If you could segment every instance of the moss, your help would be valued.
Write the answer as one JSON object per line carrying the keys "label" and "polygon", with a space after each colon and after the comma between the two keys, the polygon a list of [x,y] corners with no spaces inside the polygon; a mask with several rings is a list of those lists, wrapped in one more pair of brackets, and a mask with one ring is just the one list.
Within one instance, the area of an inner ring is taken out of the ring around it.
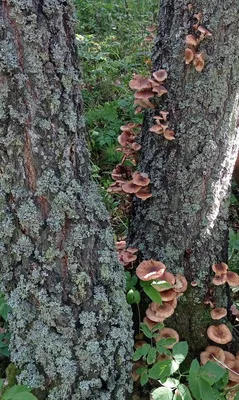
{"label": "moss", "polygon": [[17,384],[17,377],[20,373],[21,372],[19,368],[13,363],[10,363],[6,369],[6,375],[7,383],[7,388],[11,387]]}

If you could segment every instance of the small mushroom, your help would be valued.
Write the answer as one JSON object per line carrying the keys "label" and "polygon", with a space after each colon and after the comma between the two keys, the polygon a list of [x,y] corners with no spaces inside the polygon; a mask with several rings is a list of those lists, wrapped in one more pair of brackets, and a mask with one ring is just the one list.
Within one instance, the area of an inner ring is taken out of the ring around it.
{"label": "small mushroom", "polygon": [[176,273],[176,281],[173,288],[174,288],[174,290],[178,293],[182,293],[186,291],[187,290],[187,286],[188,284],[186,278],[182,276],[182,275],[178,273],[177,275]]}
{"label": "small mushroom", "polygon": [[234,368],[233,366],[232,370],[233,371],[229,370],[229,380],[235,382],[239,383],[239,360],[236,360],[235,363]]}
{"label": "small mushroom", "polygon": [[155,322],[151,320],[147,317],[144,317],[143,322],[151,331],[153,329],[156,324],[157,326],[157,322]]}
{"label": "small mushroom", "polygon": [[146,78],[141,75],[139,75],[135,74],[132,80],[130,80],[129,85],[130,88],[134,90],[139,90],[150,89],[151,87],[151,83],[148,78]]}
{"label": "small mushroom", "polygon": [[167,289],[169,290],[165,290],[161,292],[160,292],[162,300],[163,301],[165,302],[173,300],[177,295],[177,293],[172,289]]}
{"label": "small mushroom", "polygon": [[175,340],[175,342],[173,344],[165,346],[166,348],[171,349],[172,349],[175,344],[179,342],[179,334],[174,329],[170,328],[167,328],[165,327],[160,330],[155,332],[159,334],[155,339],[157,341],[158,341],[163,338],[167,338],[166,339],[170,338],[174,338]]}
{"label": "small mushroom", "polygon": [[211,318],[215,320],[218,320],[226,316],[227,314],[227,310],[224,308],[216,308],[211,311]]}
{"label": "small mushroom", "polygon": [[132,178],[133,183],[142,187],[146,186],[150,183],[150,179],[146,173],[141,173],[137,171],[132,175],[133,180]]}
{"label": "small mushroom", "polygon": [[132,180],[128,182],[127,182],[122,185],[122,188],[124,192],[129,194],[136,193],[141,189],[141,186],[134,184]]}
{"label": "small mushroom", "polygon": [[196,47],[197,47],[198,43],[197,39],[193,34],[189,34],[187,35],[186,36],[186,44],[189,45]]}
{"label": "small mushroom", "polygon": [[223,263],[213,264],[212,266],[212,270],[214,271],[216,275],[220,276],[226,274],[228,269],[228,265],[222,262]]}
{"label": "small mushroom", "polygon": [[175,138],[175,134],[173,130],[167,129],[166,129],[163,134],[164,137],[168,140],[174,140]]}
{"label": "small mushroom", "polygon": [[136,269],[136,274],[138,278],[144,281],[147,281],[161,278],[166,268],[166,267],[163,263],[150,259],[152,260],[146,260],[142,261]]}
{"label": "small mushroom", "polygon": [[161,69],[155,72],[153,72],[153,76],[156,80],[157,81],[161,83],[162,82],[166,80],[167,78],[167,71],[163,69]]}
{"label": "small mushroom", "polygon": [[226,351],[224,351],[225,358],[224,363],[228,368],[233,368],[235,366],[236,360],[235,356],[230,352]]}
{"label": "small mushroom", "polygon": [[217,286],[221,285],[226,283],[226,275],[215,275],[212,280],[213,284]]}
{"label": "small mushroom", "polygon": [[186,48],[185,51],[184,59],[186,64],[190,64],[193,61],[195,53],[192,49],[188,48]]}
{"label": "small mushroom", "polygon": [[152,196],[152,192],[151,194],[148,186],[147,187],[143,187],[136,193],[135,194],[136,197],[144,201],[151,197]]}
{"label": "small mushroom", "polygon": [[201,72],[204,68],[205,62],[204,58],[204,54],[202,52],[200,53],[196,53],[194,57],[193,64],[194,65],[197,72]]}
{"label": "small mushroom", "polygon": [[[172,315],[174,312],[174,308],[170,305],[167,303],[161,304],[163,305],[158,305],[157,303],[153,303],[146,311],[146,313],[147,317],[153,321],[161,322],[165,319]],[[150,312],[147,311],[150,310]]]}
{"label": "small mushroom", "polygon": [[228,271],[226,275],[226,280],[229,285],[230,286],[234,287],[239,285],[239,276],[238,274],[231,271]]}
{"label": "small mushroom", "polygon": [[217,325],[219,326],[211,325],[207,330],[207,334],[210,339],[215,342],[220,344],[224,344],[229,343],[232,339],[232,335],[228,327],[224,324]]}
{"label": "small mushroom", "polygon": [[[200,355],[201,364],[203,365],[207,363],[209,361],[216,362],[217,360],[224,363],[225,357],[224,351],[219,347],[215,346],[208,346]],[[215,359],[216,357],[216,361]]]}

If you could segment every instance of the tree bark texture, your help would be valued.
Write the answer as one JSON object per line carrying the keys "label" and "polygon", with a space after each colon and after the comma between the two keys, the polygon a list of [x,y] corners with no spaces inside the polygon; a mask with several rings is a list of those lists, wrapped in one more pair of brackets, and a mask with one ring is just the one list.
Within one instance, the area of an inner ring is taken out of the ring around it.
{"label": "tree bark texture", "polygon": [[[181,311],[176,312],[176,326],[181,327],[182,336],[188,339],[193,346],[204,347],[206,338],[205,329],[209,322],[205,316],[209,313],[201,303],[211,284],[211,264],[227,260],[228,226],[227,228],[230,181],[239,145],[239,132],[237,128],[239,75],[239,22],[238,18],[239,4],[237,0],[214,0],[210,1],[200,0],[189,2],[181,0],[161,0],[160,5],[159,27],[153,54],[153,70],[166,69],[169,75],[165,85],[169,93],[157,101],[157,109],[146,113],[141,139],[142,148],[139,167],[141,171],[149,173],[151,179],[153,196],[145,202],[134,198],[129,238],[130,244],[139,248],[143,259],[153,258],[164,262],[170,271],[183,273],[189,282],[196,281],[198,287],[190,288],[188,295],[180,300]],[[192,64],[186,65],[184,60],[185,42],[186,35],[194,33],[193,26],[197,21],[192,15],[202,12],[202,25],[212,33],[212,37],[206,38],[200,43],[198,51],[205,53],[205,67],[202,72],[197,72]],[[170,128],[175,131],[175,141],[168,141],[161,136],[149,132],[149,128],[155,124],[154,115],[158,115],[159,110],[169,111]],[[219,291],[218,304],[225,305],[225,289]],[[200,345],[200,334],[204,341]]]}
{"label": "tree bark texture", "polygon": [[57,400],[100,399],[126,399],[130,388],[130,356],[133,345],[131,338],[131,314],[125,300],[124,289],[124,272],[118,264],[108,217],[90,177],[88,152],[86,146],[80,89],[80,73],[73,28],[73,9],[71,0],[2,0],[0,4],[0,94],[1,98],[0,109],[0,180],[0,249],[1,281],[3,290],[8,293],[10,307],[11,359],[21,370],[19,382],[41,389],[38,393],[39,399]]}

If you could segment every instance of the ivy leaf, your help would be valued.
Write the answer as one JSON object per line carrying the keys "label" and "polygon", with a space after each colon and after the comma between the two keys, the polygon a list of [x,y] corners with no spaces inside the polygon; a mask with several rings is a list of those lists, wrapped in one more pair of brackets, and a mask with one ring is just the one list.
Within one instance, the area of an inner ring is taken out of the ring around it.
{"label": "ivy leaf", "polygon": [[156,349],[153,347],[151,347],[148,353],[147,358],[147,364],[153,364],[155,362],[156,358]]}
{"label": "ivy leaf", "polygon": [[151,300],[156,303],[161,305],[162,303],[162,299],[160,294],[156,289],[151,286],[145,286],[143,289],[144,291]]}
{"label": "ivy leaf", "polygon": [[137,361],[138,360],[142,357],[144,356],[145,357],[148,353],[151,347],[149,343],[148,345],[147,343],[143,345],[138,348],[135,352],[133,356],[133,361]]}
{"label": "ivy leaf", "polygon": [[163,387],[162,387],[155,389],[151,394],[151,399],[154,400],[172,400],[173,398],[173,393],[171,389],[169,388]]}
{"label": "ivy leaf", "polygon": [[172,350],[172,353],[174,358],[178,363],[182,363],[186,357],[188,353],[188,344],[185,340],[184,342],[180,342],[175,344]]}
{"label": "ivy leaf", "polygon": [[179,384],[177,388],[178,392],[179,390],[180,395],[183,400],[192,400],[192,399],[189,389],[183,384]]}

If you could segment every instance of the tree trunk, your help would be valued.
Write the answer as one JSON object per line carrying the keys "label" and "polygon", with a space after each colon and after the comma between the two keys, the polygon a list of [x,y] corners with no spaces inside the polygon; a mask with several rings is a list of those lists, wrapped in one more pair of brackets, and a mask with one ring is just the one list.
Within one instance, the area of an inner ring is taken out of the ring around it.
{"label": "tree trunk", "polygon": [[[206,328],[210,322],[209,307],[203,304],[204,297],[208,294],[214,299],[211,289],[211,264],[227,260],[228,229],[227,225],[230,182],[239,144],[239,133],[237,129],[239,74],[239,50],[237,45],[239,37],[238,4],[237,0],[210,0],[198,0],[189,5],[183,0],[161,0],[160,5],[160,13],[159,28],[153,54],[153,70],[166,69],[169,75],[165,85],[169,92],[158,101],[157,109],[148,111],[145,118],[141,140],[142,147],[139,167],[141,171],[149,173],[152,185],[152,198],[144,202],[134,199],[129,238],[130,244],[139,248],[143,259],[155,259],[164,262],[170,271],[183,273],[189,282],[196,281],[197,287],[190,287],[186,296],[180,300],[173,323],[181,332],[181,337],[188,340],[195,351],[206,346]],[[198,51],[205,53],[205,67],[202,72],[197,72],[192,64],[186,65],[184,59],[186,35],[194,33],[193,25],[198,21],[192,15],[202,12],[202,25],[212,33],[212,37],[205,38],[199,45]],[[149,132],[149,127],[156,123],[152,116],[157,115],[159,110],[169,111],[170,128],[175,131],[175,141],[168,141],[161,136]],[[217,297],[217,304],[226,306],[225,288],[219,290]]]}
{"label": "tree trunk", "polygon": [[86,146],[80,89],[79,63],[74,39],[72,2],[60,0],[45,1],[2,0],[0,7],[1,28],[0,73],[1,106],[0,110],[1,204],[0,208],[1,240],[1,277],[3,290],[8,293],[11,312],[9,323],[12,334],[11,345],[11,359],[21,370],[19,382],[41,389],[38,393],[39,399],[59,400],[98,399],[126,399],[130,390],[130,357],[132,348],[131,331],[131,314],[125,300],[124,289],[124,273],[117,261],[108,216],[90,176],[89,165],[89,156]]}

